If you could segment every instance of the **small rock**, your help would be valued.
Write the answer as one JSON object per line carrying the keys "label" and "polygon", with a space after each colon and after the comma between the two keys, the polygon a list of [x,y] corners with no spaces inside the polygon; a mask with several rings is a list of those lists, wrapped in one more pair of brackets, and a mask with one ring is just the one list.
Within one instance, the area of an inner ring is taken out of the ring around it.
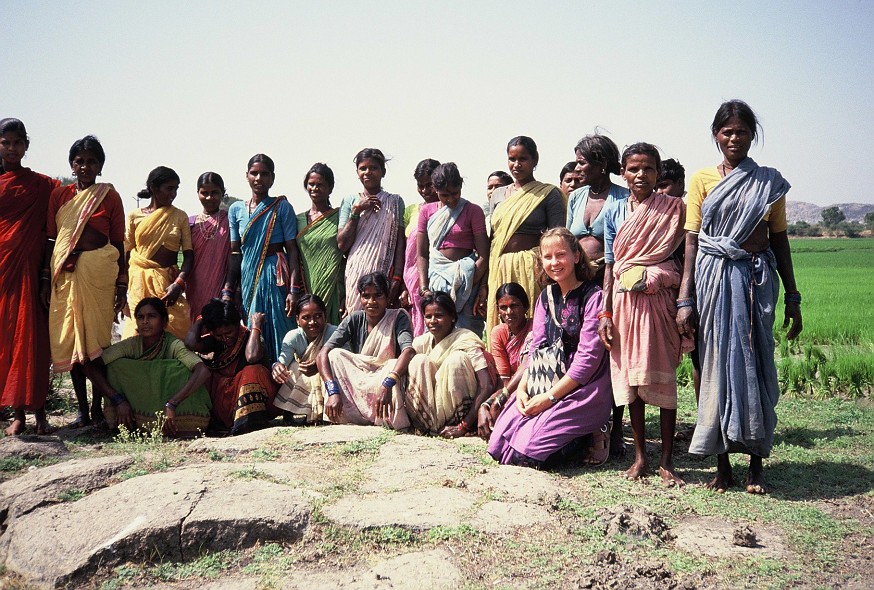
{"label": "small rock", "polygon": [[617,506],[601,509],[598,513],[598,519],[596,523],[606,536],[626,535],[640,539],[649,539],[658,544],[672,540],[674,536],[667,525],[660,516],[652,513],[641,507]]}
{"label": "small rock", "polygon": [[30,460],[63,456],[70,453],[62,440],[57,436],[20,435],[18,436],[10,436],[0,439],[0,459],[11,458],[19,458]]}
{"label": "small rock", "polygon": [[737,546],[746,547],[756,547],[758,543],[756,534],[749,525],[744,525],[734,530],[732,543]]}

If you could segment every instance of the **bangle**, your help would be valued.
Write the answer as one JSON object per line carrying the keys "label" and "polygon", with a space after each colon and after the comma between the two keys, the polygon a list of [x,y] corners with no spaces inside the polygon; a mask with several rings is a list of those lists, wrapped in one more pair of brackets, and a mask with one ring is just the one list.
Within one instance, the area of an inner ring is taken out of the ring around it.
{"label": "bangle", "polygon": [[128,286],[127,284],[121,283],[116,283],[115,285],[116,289],[123,289],[127,290]]}
{"label": "bangle", "polygon": [[694,300],[689,298],[685,299],[677,299],[676,304],[677,309],[689,307],[694,307]]}
{"label": "bangle", "polygon": [[424,297],[424,293],[429,292],[431,292],[429,288],[427,287],[420,287],[419,292],[420,297]]}
{"label": "bangle", "polygon": [[788,305],[789,304],[801,304],[802,300],[800,292],[785,292],[784,295],[784,303]]}
{"label": "bangle", "polygon": [[341,390],[339,386],[335,380],[325,381],[325,386],[326,392],[329,397],[340,394]]}
{"label": "bangle", "polygon": [[604,318],[607,318],[612,319],[613,316],[612,311],[609,311],[605,310],[600,312],[597,315],[597,319],[600,320]]}
{"label": "bangle", "polygon": [[293,295],[299,295],[302,291],[301,287],[293,286],[290,289],[290,294]]}
{"label": "bangle", "polygon": [[48,276],[42,276],[41,275],[40,280],[51,281],[51,278]]}
{"label": "bangle", "polygon": [[400,381],[400,377],[398,373],[393,371],[388,374],[388,377],[392,378],[396,381]]}
{"label": "bangle", "polygon": [[124,395],[117,392],[110,396],[110,403],[114,406],[118,406],[127,401]]}
{"label": "bangle", "polygon": [[183,289],[187,288],[186,287],[186,284],[184,280],[180,277],[178,277],[172,282],[175,284],[179,286]]}
{"label": "bangle", "polygon": [[349,217],[350,220],[356,220],[360,219],[360,213],[354,211],[354,209],[353,209]]}
{"label": "bangle", "polygon": [[482,402],[480,407],[483,407],[490,410],[491,408],[491,404],[492,404],[491,400],[487,400],[487,401]]}
{"label": "bangle", "polygon": [[387,388],[391,388],[395,386],[397,384],[397,380],[391,377],[387,377],[383,380],[382,385]]}
{"label": "bangle", "polygon": [[250,330],[254,332],[256,331],[260,333],[263,330],[259,327],[255,326],[253,326]]}
{"label": "bangle", "polygon": [[397,275],[393,275],[392,277],[392,281],[403,282],[403,278],[401,276]]}
{"label": "bangle", "polygon": [[221,294],[224,295],[228,295],[232,296],[234,295],[234,291],[230,289],[224,288],[226,289],[222,289]]}
{"label": "bangle", "polygon": [[175,411],[178,405],[170,401],[167,401],[165,404],[165,408],[173,409]]}

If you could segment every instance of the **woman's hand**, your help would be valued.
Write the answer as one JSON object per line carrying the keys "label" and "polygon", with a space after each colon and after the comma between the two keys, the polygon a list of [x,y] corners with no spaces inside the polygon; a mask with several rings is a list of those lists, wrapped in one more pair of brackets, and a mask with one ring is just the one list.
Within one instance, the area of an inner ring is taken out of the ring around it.
{"label": "woman's hand", "polygon": [[300,373],[306,376],[313,376],[318,373],[318,369],[315,360],[310,361],[299,361],[298,366]]}
{"label": "woman's hand", "polygon": [[253,312],[250,317],[252,328],[257,328],[258,330],[262,330],[266,320],[266,315],[262,312]]}
{"label": "woman's hand", "polygon": [[394,309],[398,308],[399,299],[401,292],[403,288],[403,282],[396,280],[392,280],[388,296],[387,307]]}
{"label": "woman's hand", "polygon": [[122,286],[116,286],[113,310],[114,321],[117,323],[121,320],[123,310],[127,302],[127,288]]}
{"label": "woman's hand", "polygon": [[174,282],[169,285],[164,294],[161,298],[165,303],[167,307],[173,306],[181,295],[183,291],[181,286]]}
{"label": "woman's hand", "polygon": [[459,425],[447,426],[439,433],[441,437],[449,439],[453,439],[463,437],[469,434],[468,430],[460,424]]}
{"label": "woman's hand", "polygon": [[122,424],[132,431],[137,426],[133,414],[132,408],[129,402],[125,400],[121,403],[115,406],[116,413],[118,424]]}
{"label": "woman's hand", "polygon": [[609,352],[612,346],[613,333],[614,329],[612,318],[608,317],[602,317],[599,321],[598,334],[601,341]]}
{"label": "woman's hand", "polygon": [[394,413],[394,409],[392,397],[392,388],[383,385],[381,388],[381,395],[377,397],[377,402],[376,412],[378,417],[387,425],[391,424]]}
{"label": "woman's hand", "polygon": [[529,399],[527,403],[524,406],[523,415],[530,417],[533,417],[541,413],[554,405],[547,394],[539,394]]}
{"label": "woman's hand", "polygon": [[325,413],[330,422],[339,423],[342,416],[342,410],[343,406],[341,396],[340,394],[328,395],[325,405]]}
{"label": "woman's hand", "polygon": [[271,375],[273,379],[276,383],[283,384],[287,382],[291,375],[289,370],[282,362],[277,362],[272,365]]}
{"label": "woman's hand", "polygon": [[481,405],[478,411],[477,418],[477,434],[487,442],[494,427],[494,420],[492,413],[494,404],[494,403],[490,406]]}
{"label": "woman's hand", "polygon": [[525,407],[529,400],[529,395],[528,397],[527,391],[523,391],[521,388],[517,388],[516,395],[516,407],[519,412],[524,415],[525,413]]}
{"label": "woman's hand", "polygon": [[472,309],[475,316],[482,318],[486,318],[487,314],[488,296],[488,291],[484,284],[484,280],[478,291],[474,301]]}
{"label": "woman's hand", "polygon": [[167,432],[171,435],[175,435],[177,431],[175,420],[176,418],[176,413],[175,408],[170,407],[165,405],[164,411],[165,423],[164,427]]}
{"label": "woman's hand", "polygon": [[51,292],[51,282],[48,280],[44,280],[41,278],[39,282],[40,283],[39,294],[40,301],[45,309],[49,309],[50,304]]}
{"label": "woman's hand", "polygon": [[371,210],[377,213],[380,209],[382,204],[380,199],[376,196],[372,196],[365,193],[361,195],[359,199],[352,208],[352,213],[359,215],[366,211]]}
{"label": "woman's hand", "polygon": [[300,297],[300,293],[290,292],[286,298],[285,307],[286,317],[292,317],[293,314],[296,307],[297,302]]}
{"label": "woman's hand", "polygon": [[796,303],[788,303],[785,305],[783,329],[789,328],[787,335],[787,340],[794,340],[801,332],[803,328],[800,304]]}
{"label": "woman's hand", "polygon": [[696,331],[694,307],[689,306],[687,307],[683,307],[677,310],[676,322],[679,334],[694,340]]}
{"label": "woman's hand", "polygon": [[404,290],[400,293],[399,300],[399,304],[401,308],[408,309],[411,307],[410,295],[407,289],[402,289]]}

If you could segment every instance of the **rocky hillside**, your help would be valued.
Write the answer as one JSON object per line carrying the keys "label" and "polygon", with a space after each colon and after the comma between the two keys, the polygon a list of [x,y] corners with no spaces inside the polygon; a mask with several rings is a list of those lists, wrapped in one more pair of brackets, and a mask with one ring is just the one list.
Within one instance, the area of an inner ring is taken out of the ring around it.
{"label": "rocky hillside", "polygon": [[[811,224],[820,223],[822,220],[822,210],[828,207],[806,202],[789,200],[787,203],[787,215],[789,223],[796,223],[799,221],[804,221]],[[846,221],[863,223],[865,215],[869,212],[874,211],[874,204],[868,203],[845,203],[837,205],[846,216]]]}

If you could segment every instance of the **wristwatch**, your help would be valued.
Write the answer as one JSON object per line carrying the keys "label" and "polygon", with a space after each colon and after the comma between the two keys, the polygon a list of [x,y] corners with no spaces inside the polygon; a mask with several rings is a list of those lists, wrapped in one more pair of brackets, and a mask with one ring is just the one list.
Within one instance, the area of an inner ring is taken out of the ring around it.
{"label": "wristwatch", "polygon": [[549,395],[548,399],[553,405],[558,403],[559,399],[555,398],[554,395]]}

